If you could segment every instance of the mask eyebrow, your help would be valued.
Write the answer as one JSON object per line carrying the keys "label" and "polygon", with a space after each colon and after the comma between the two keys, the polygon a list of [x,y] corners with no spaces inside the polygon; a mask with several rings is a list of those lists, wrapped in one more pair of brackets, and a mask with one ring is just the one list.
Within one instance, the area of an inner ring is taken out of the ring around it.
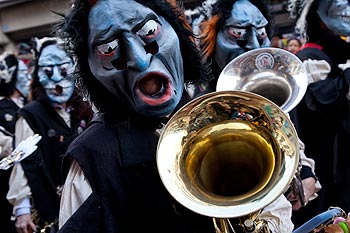
{"label": "mask eyebrow", "polygon": [[246,29],[252,26],[248,25],[250,26],[238,26],[228,25],[223,28],[228,29],[232,28],[241,29]]}
{"label": "mask eyebrow", "polygon": [[40,64],[37,66],[42,67],[50,67],[59,66],[72,63],[71,61],[66,61],[68,62],[64,62],[59,64],[47,64],[49,65],[44,64]]}
{"label": "mask eyebrow", "polygon": [[156,20],[158,22],[157,18],[154,14],[150,13],[148,14],[147,14],[145,18],[132,29],[133,33],[135,33],[141,29],[147,21],[152,20]]}
{"label": "mask eyebrow", "polygon": [[[111,30],[112,26],[111,24],[109,27],[103,30],[99,31],[96,33],[95,34],[93,38],[93,42],[92,44],[93,46],[97,46],[107,42],[107,43],[111,41],[113,41],[108,37],[107,39],[106,36]],[[116,34],[120,33],[118,32],[114,33]]]}

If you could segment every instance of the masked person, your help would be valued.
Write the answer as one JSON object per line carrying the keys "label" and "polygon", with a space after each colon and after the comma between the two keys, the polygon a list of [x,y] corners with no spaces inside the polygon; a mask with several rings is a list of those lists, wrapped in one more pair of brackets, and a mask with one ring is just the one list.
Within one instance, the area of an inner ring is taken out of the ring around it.
{"label": "masked person", "polygon": [[28,71],[27,67],[22,61],[17,59],[13,53],[6,52],[1,55],[0,59],[1,91],[1,96],[0,123],[3,128],[8,132],[13,134],[15,130],[16,113],[26,102],[30,88],[31,76]]}
{"label": "masked person", "polygon": [[101,0],[103,1],[75,1],[70,13],[66,16],[65,21],[61,26],[63,35],[73,47],[73,51],[77,59],[77,70],[90,100],[99,112],[99,117],[93,121],[87,130],[71,144],[66,155],[73,160],[64,187],[61,200],[60,219],[61,232],[213,232],[214,228],[210,218],[193,213],[174,201],[163,185],[156,167],[156,149],[158,138],[155,133],[162,125],[170,114],[189,100],[184,84],[199,81],[205,73],[198,51],[192,39],[192,33],[187,25],[179,7],[166,1]]}
{"label": "masked person", "polygon": [[[12,152],[13,144],[13,139],[15,131],[16,112],[24,105],[23,97],[16,87],[19,85],[16,83],[24,82],[21,77],[17,77],[18,71],[18,61],[14,54],[7,52],[0,55],[0,128],[0,159],[7,156]],[[6,199],[6,194],[9,188],[8,183],[11,171],[11,169],[7,170],[0,170],[0,204],[3,216],[0,220],[0,224],[3,231],[6,232],[12,233],[16,232],[12,220],[11,222],[12,208]]]}
{"label": "masked person", "polygon": [[350,25],[348,19],[350,15],[350,2],[333,0],[306,0],[304,1],[289,1],[289,9],[292,16],[297,18],[296,31],[305,38],[306,43],[296,55],[302,60],[308,71],[309,83],[306,94],[297,107],[291,112],[291,116],[300,137],[306,144],[306,153],[317,163],[316,172],[323,187],[319,193],[319,197],[300,213],[295,213],[295,222],[298,226],[304,221],[313,217],[317,214],[325,211],[331,206],[338,206],[346,211],[350,210],[350,203],[349,198],[350,194],[349,153],[350,149],[349,104],[349,71],[347,62],[350,57],[350,45],[344,38],[350,36]]}
{"label": "masked person", "polygon": [[216,91],[216,86],[217,80],[222,70],[231,60],[247,51],[258,48],[266,47],[270,47],[270,41],[267,33],[270,31],[269,18],[263,2],[258,0],[249,1],[247,0],[223,0],[208,4],[204,4],[206,8],[210,7],[210,10],[200,11],[211,13],[201,18],[205,19],[199,24],[201,41],[200,46],[205,59],[210,63],[213,75],[211,82],[198,88],[195,92],[195,95]]}
{"label": "masked person", "polygon": [[50,37],[35,40],[36,61],[31,88],[32,100],[18,111],[18,116],[15,128],[15,139],[16,146],[23,140],[34,134],[38,134],[42,136],[41,142],[38,144],[38,148],[33,154],[14,166],[11,175],[9,182],[10,187],[7,196],[8,201],[14,206],[14,212],[16,219],[15,225],[18,233],[33,232],[39,230],[45,233],[47,229],[54,233],[57,224],[59,208],[59,197],[60,187],[64,175],[61,171],[62,163],[61,157],[65,152],[68,145],[81,129],[83,119],[79,114],[78,109],[78,105],[73,102],[74,97],[75,81],[70,75],[74,65],[72,59],[60,46],[60,42],[57,38]]}
{"label": "masked person", "polygon": [[27,103],[30,91],[30,86],[32,78],[31,73],[26,63],[20,59],[18,59],[18,66],[17,77],[16,88],[24,99],[24,103]]}
{"label": "masked person", "polygon": [[[175,5],[173,1],[149,1],[103,0],[101,1],[77,1],[61,26],[62,37],[67,39],[67,45],[74,45],[72,49],[77,59],[77,70],[89,97],[99,112],[99,117],[92,122],[88,129],[71,144],[67,152],[67,157],[73,160],[63,189],[60,213],[60,232],[211,232],[215,231],[211,218],[194,213],[175,201],[163,185],[157,169],[156,159],[157,133],[175,111],[190,100],[184,85],[206,79],[207,68],[202,64],[192,33],[182,15],[183,10]],[[277,218],[277,233],[281,223],[278,217],[272,216]],[[277,204],[270,209],[279,208]],[[292,229],[287,225],[287,231]]]}
{"label": "masked person", "polygon": [[[239,0],[235,1],[231,0],[219,0],[209,5],[205,3],[205,8],[211,7],[200,12],[210,12],[200,24],[201,32],[201,38],[200,45],[204,57],[211,65],[213,76],[211,81],[207,84],[198,86],[195,92],[195,96],[202,95],[206,93],[216,91],[217,80],[223,68],[233,59],[247,51],[259,48],[270,47],[269,35],[271,30],[270,18],[267,12],[265,2],[254,0]],[[303,201],[307,202],[316,198],[318,192],[321,188],[320,182],[318,182],[314,172],[315,162],[311,159],[306,157],[304,152],[305,144],[300,140],[300,149],[302,168],[301,166],[300,174],[305,195],[305,200],[301,200],[293,194],[291,195],[286,194],[293,205],[293,210],[299,210],[303,205]],[[300,191],[296,189],[296,194]]]}

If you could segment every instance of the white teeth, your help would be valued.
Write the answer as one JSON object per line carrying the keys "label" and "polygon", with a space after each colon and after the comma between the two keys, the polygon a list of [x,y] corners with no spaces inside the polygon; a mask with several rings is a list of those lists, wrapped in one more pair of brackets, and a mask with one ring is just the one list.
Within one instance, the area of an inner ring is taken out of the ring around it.
{"label": "white teeth", "polygon": [[346,22],[350,22],[350,16],[341,16],[341,20],[342,20]]}
{"label": "white teeth", "polygon": [[[46,89],[51,90],[55,90],[56,89],[56,85],[54,86],[49,86],[45,87]],[[58,85],[61,86],[63,88],[69,88],[73,85]]]}
{"label": "white teeth", "polygon": [[350,22],[350,14],[346,12],[342,12],[344,13],[338,14],[333,16],[333,18],[337,18],[345,22]]}

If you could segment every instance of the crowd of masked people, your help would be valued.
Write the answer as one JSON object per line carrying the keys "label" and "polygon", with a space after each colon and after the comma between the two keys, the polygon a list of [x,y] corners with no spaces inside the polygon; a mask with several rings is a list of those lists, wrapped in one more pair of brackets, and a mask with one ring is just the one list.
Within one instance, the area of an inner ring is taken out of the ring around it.
{"label": "crowd of masked people", "polygon": [[[36,134],[41,136],[36,150],[24,159],[7,169],[0,170],[0,203],[2,214],[0,221],[1,232],[8,233],[54,232],[67,233],[80,232],[84,233],[183,232],[216,232],[219,227],[213,223],[212,218],[187,208],[184,201],[165,187],[158,172],[157,151],[159,135],[173,115],[190,101],[215,92],[220,73],[231,60],[251,50],[272,47],[270,38],[275,25],[263,0],[205,0],[196,9],[185,9],[177,1],[75,0],[69,12],[61,15],[61,20],[54,28],[55,34],[41,38],[33,37],[29,43],[22,43],[14,50],[4,50],[0,56],[0,160],[9,157],[18,144]],[[349,90],[350,46],[346,38],[350,36],[350,25],[343,22],[344,17],[336,17],[339,12],[350,13],[350,3],[327,0],[292,1],[287,3],[291,17],[296,18],[296,32],[303,37],[303,44],[291,52],[301,60],[307,72],[307,91],[295,108],[285,114],[295,128],[298,138],[299,165],[291,182],[282,193],[264,206],[254,220],[263,219],[270,232],[292,232],[308,220],[336,206],[346,214],[350,211],[350,94]],[[343,216],[341,220],[328,222],[334,228],[324,228],[324,232],[337,232],[350,227],[350,220]],[[232,227],[239,232],[249,232],[247,225],[241,223]]]}
{"label": "crowd of masked people", "polygon": [[[87,126],[93,115],[90,105],[78,92],[75,80],[70,76],[74,68],[74,60],[60,46],[61,40],[54,37],[45,37],[40,39],[35,37],[30,43],[20,43],[17,51],[4,51],[0,57],[1,80],[0,85],[1,158],[7,157],[19,143],[35,134],[39,134],[42,138],[37,150],[29,157],[7,170],[1,170],[1,203],[3,215],[1,222],[3,232],[27,232],[28,224],[34,231],[38,230],[36,226],[49,227],[55,222],[59,208],[60,187],[64,179],[63,162],[63,156],[68,146]],[[35,212],[33,207],[35,202]]]}

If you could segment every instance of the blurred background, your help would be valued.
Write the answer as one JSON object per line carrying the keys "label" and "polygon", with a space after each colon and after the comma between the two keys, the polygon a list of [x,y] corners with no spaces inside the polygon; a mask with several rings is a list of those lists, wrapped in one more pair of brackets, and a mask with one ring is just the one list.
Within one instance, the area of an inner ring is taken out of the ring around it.
{"label": "blurred background", "polygon": [[[54,12],[64,13],[68,11],[71,5],[71,0],[0,0],[0,51],[16,49],[16,47],[25,45],[22,43],[26,43],[33,37],[40,37],[52,35],[52,28],[57,22],[59,18]],[[287,1],[281,1],[265,0],[274,22],[273,35],[278,35],[281,39],[280,43],[284,43],[284,40],[294,34],[294,22],[286,11],[286,7]],[[188,9],[192,9],[201,4],[203,1],[195,0],[184,0],[184,6]]]}

